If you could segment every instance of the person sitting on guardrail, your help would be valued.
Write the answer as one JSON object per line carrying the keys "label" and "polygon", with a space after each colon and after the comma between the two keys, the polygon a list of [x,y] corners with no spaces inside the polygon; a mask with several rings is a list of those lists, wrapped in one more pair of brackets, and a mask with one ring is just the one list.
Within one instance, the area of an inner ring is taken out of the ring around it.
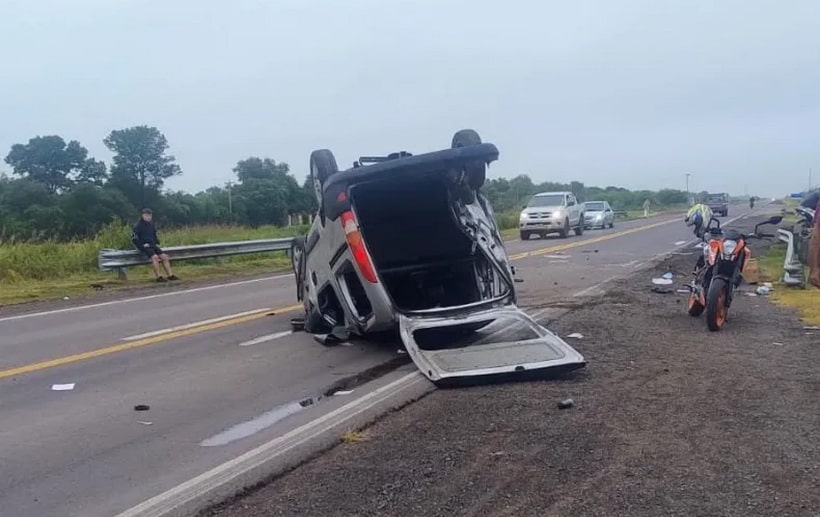
{"label": "person sitting on guardrail", "polygon": [[[132,241],[137,248],[150,259],[157,282],[166,282],[169,280],[178,280],[178,277],[173,274],[169,257],[159,246],[160,242],[157,233],[156,228],[152,220],[152,213],[151,209],[146,208],[142,210],[141,217],[133,229],[132,236]],[[160,268],[160,262],[168,278],[167,279],[161,275]]]}
{"label": "person sitting on guardrail", "polygon": [[705,229],[713,218],[712,211],[707,205],[700,203],[690,208],[685,218],[686,226],[694,226],[694,234],[701,239],[704,237]]}

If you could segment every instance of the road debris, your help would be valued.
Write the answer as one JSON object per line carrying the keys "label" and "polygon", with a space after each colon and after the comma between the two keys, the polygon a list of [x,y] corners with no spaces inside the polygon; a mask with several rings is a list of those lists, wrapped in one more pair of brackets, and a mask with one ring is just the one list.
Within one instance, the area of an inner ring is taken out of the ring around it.
{"label": "road debris", "polygon": [[139,404],[134,406],[134,410],[139,412],[144,411],[148,411],[150,408],[150,406],[142,404]]}
{"label": "road debris", "polygon": [[584,338],[583,334],[579,333],[573,333],[566,336],[569,338],[579,339],[583,339]]}
{"label": "road debris", "polygon": [[784,344],[779,342],[773,342],[772,344],[776,346],[784,346]]}
{"label": "road debris", "polygon": [[333,396],[339,396],[348,395],[352,394],[354,390],[340,390],[333,393]]}
{"label": "road debris", "polygon": [[153,424],[153,422],[147,421],[138,421],[138,424],[149,426]]}
{"label": "road debris", "polygon": [[50,388],[54,391],[70,391],[74,389],[75,385],[75,383],[69,383],[65,384],[53,384]]}
{"label": "road debris", "polygon": [[671,272],[667,272],[662,275],[662,278],[667,280],[671,280],[674,278],[674,274]]}
{"label": "road debris", "polygon": [[570,398],[566,399],[565,399],[558,402],[558,409],[568,409],[574,407],[574,400]]}
{"label": "road debris", "polygon": [[805,326],[804,325],[803,330],[820,330],[820,326]]}
{"label": "road debris", "polygon": [[674,291],[670,288],[662,287],[658,286],[654,286],[651,290],[653,292],[659,294],[670,294]]}
{"label": "road debris", "polygon": [[756,289],[756,294],[759,295],[763,296],[768,295],[771,291],[772,289],[764,285],[760,286]]}
{"label": "road debris", "polygon": [[673,284],[673,280],[671,279],[659,277],[660,278],[654,278],[652,279],[652,283],[656,285],[669,285]]}
{"label": "road debris", "polygon": [[686,244],[686,241],[678,241],[673,244],[676,246],[680,246]]}

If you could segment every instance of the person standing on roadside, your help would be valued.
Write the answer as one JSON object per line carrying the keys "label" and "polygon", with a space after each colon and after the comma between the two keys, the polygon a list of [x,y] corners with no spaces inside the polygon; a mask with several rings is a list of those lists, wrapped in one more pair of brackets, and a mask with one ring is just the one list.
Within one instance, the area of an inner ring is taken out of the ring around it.
{"label": "person standing on roadside", "polygon": [[[159,247],[160,242],[157,233],[156,228],[152,220],[152,210],[147,208],[142,210],[141,217],[133,229],[132,236],[132,241],[139,250],[151,260],[153,270],[156,277],[156,281],[161,283],[169,280],[173,281],[179,279],[173,273],[168,255]],[[160,262],[167,276],[168,277],[162,277],[160,269]]]}
{"label": "person standing on roadside", "polygon": [[820,190],[816,190],[807,197],[801,204],[805,208],[813,208],[815,212],[812,235],[809,243],[808,258],[808,264],[810,272],[809,282],[816,287],[820,288]]}
{"label": "person standing on roadside", "polygon": [[650,204],[650,200],[647,198],[643,204],[644,214],[644,218],[647,218],[649,213]]}

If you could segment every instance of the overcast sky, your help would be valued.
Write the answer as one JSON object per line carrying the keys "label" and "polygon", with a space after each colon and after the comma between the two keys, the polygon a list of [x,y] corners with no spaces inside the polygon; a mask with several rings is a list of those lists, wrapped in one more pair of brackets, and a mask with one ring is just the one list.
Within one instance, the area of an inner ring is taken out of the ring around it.
{"label": "overcast sky", "polygon": [[490,169],[491,177],[528,173],[534,180],[582,181],[589,185],[621,185],[631,188],[684,188],[685,172],[691,172],[691,189],[776,194],[806,187],[811,166],[818,184],[820,177],[820,1],[690,0],[505,1],[467,0],[0,0],[0,158],[10,146],[36,135],[56,134],[82,142],[96,158],[111,161],[102,141],[110,130],[140,124],[156,125],[166,135],[185,175],[170,181],[169,187],[195,191],[232,179],[231,169],[239,159],[255,155],[287,162],[301,181],[312,148],[333,149],[341,166],[349,166],[356,156],[405,150],[416,153],[447,147],[453,131],[470,126],[501,149],[501,160]]}

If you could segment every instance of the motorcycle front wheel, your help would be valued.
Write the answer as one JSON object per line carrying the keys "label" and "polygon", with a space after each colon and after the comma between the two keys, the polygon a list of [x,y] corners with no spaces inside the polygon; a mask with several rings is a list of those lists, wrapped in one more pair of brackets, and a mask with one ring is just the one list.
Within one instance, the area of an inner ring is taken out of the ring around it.
{"label": "motorcycle front wheel", "polygon": [[706,301],[706,317],[707,325],[710,331],[719,331],[725,323],[728,313],[727,303],[728,297],[728,285],[727,281],[721,278],[713,278],[710,284]]}

